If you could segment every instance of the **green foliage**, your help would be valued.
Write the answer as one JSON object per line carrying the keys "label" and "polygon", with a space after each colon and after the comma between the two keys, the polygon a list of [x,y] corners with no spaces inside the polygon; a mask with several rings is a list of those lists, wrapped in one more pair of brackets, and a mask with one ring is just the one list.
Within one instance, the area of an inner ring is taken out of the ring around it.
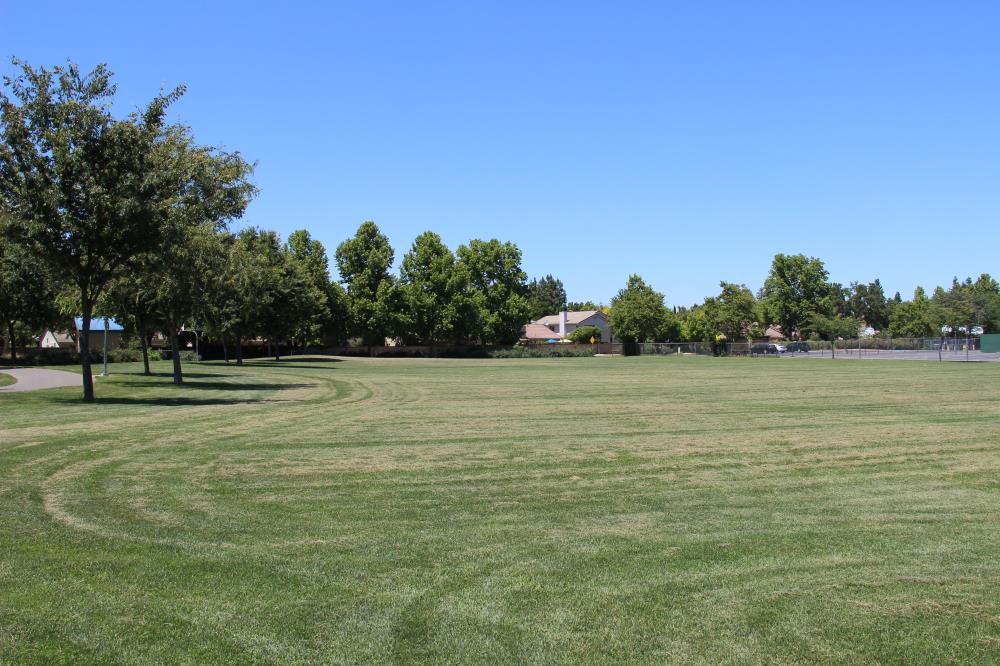
{"label": "green foliage", "polygon": [[386,337],[395,336],[403,327],[403,295],[389,270],[395,256],[388,239],[373,221],[366,221],[359,228],[353,238],[344,241],[336,250],[336,260],[340,274],[347,287],[352,333],[360,336],[367,345],[382,345]]}
{"label": "green foliage", "polygon": [[531,320],[536,320],[544,316],[558,313],[567,308],[566,301],[566,292],[562,281],[555,278],[550,274],[540,279],[533,279],[527,286],[527,296],[531,310],[529,316]]}
{"label": "green foliage", "polygon": [[[86,333],[96,300],[125,264],[160,245],[163,228],[162,212],[167,209],[172,192],[164,187],[155,157],[163,132],[165,109],[182,94],[182,88],[157,96],[143,109],[122,120],[112,118],[110,109],[115,90],[109,70],[101,64],[86,76],[74,65],[37,69],[15,60],[21,74],[5,80],[0,102],[0,199],[18,224],[20,235],[42,250],[44,258],[60,277],[77,288]],[[84,399],[94,400],[88,354],[83,354]],[[82,343],[85,353],[90,343],[86,334]]]}
{"label": "green foliage", "polygon": [[[178,354],[181,361],[186,363],[191,362],[196,362],[200,360],[193,350],[183,350]],[[159,359],[167,361],[169,360],[173,360],[173,351],[166,349],[164,349],[159,351]]]}
{"label": "green foliage", "polygon": [[827,341],[842,339],[853,339],[858,338],[862,323],[855,318],[814,313],[803,327],[801,331],[803,338],[815,339]]}
{"label": "green foliage", "polygon": [[771,270],[764,284],[762,292],[765,309],[771,323],[776,323],[780,325],[785,335],[790,337],[807,323],[812,316],[817,313],[829,314],[831,308],[829,286],[826,281],[828,274],[822,261],[816,258],[809,258],[804,255],[791,255],[777,254],[773,260]]}
{"label": "green foliage", "polygon": [[938,335],[939,331],[935,321],[931,302],[922,288],[917,286],[912,300],[900,303],[893,308],[889,326],[889,334],[893,337],[926,337]]}
{"label": "green foliage", "polygon": [[455,256],[436,233],[428,231],[418,236],[402,260],[401,279],[407,311],[405,338],[425,344],[444,342],[460,343],[478,334],[479,320],[484,303],[484,296],[472,288],[468,266],[457,262]]}
{"label": "green foliage", "polygon": [[489,353],[489,358],[555,358],[588,357],[594,356],[595,352],[593,348],[575,348],[557,344],[550,345],[534,345],[518,346],[511,349],[498,350]]}
{"label": "green foliage", "polygon": [[130,362],[137,362],[142,360],[141,349],[127,348],[121,348],[111,349],[108,353],[108,360],[113,363]]}
{"label": "green foliage", "polygon": [[663,294],[654,290],[642,280],[640,276],[634,274],[629,277],[626,287],[619,291],[611,303],[610,324],[615,336],[626,342],[640,342],[654,339],[663,325],[666,311]]}
{"label": "green foliage", "polygon": [[11,357],[15,359],[17,346],[31,340],[33,332],[59,322],[60,314],[56,304],[58,285],[52,273],[31,246],[24,242],[16,243],[10,240],[8,222],[0,217],[0,338],[4,339]]}
{"label": "green foliage", "polygon": [[566,303],[566,309],[570,311],[586,311],[591,310],[607,312],[607,307],[589,300],[587,301],[576,302],[576,301]]}
{"label": "green foliage", "polygon": [[681,320],[680,331],[680,338],[686,341],[703,342],[710,342],[714,340],[715,332],[715,328],[704,306],[694,306],[686,312]]}
{"label": "green foliage", "polygon": [[890,314],[890,306],[879,280],[877,279],[868,284],[864,284],[856,282],[851,283],[850,294],[848,302],[849,308],[846,314],[851,317],[857,322],[862,322],[876,330],[880,331],[888,327]]}
{"label": "green foliage", "polygon": [[481,295],[480,336],[483,342],[493,344],[511,344],[519,340],[521,329],[530,318],[531,306],[526,296],[526,275],[521,268],[521,251],[512,243],[492,239],[488,241],[473,239],[468,245],[458,246],[458,263],[468,274],[472,287]]}
{"label": "green foliage", "polygon": [[720,282],[721,291],[719,296],[706,299],[703,310],[706,319],[708,339],[714,340],[715,335],[721,335],[731,342],[748,341],[763,334],[764,328],[761,323],[763,316],[758,303],[751,291],[744,285],[724,282]]}
{"label": "green foliage", "polygon": [[575,329],[565,337],[575,343],[585,343],[589,344],[592,337],[596,339],[599,343],[601,340],[601,329],[595,326],[582,326]]}
{"label": "green foliage", "polygon": [[974,282],[970,277],[961,283],[956,277],[948,291],[938,286],[932,298],[932,318],[937,326],[947,324],[955,327],[980,325],[987,331],[1000,331],[1000,286],[989,274],[984,273]]}
{"label": "green foliage", "polygon": [[334,319],[346,319],[347,313],[340,309],[340,296],[330,279],[329,263],[324,246],[319,240],[313,239],[307,230],[302,229],[293,232],[288,238],[285,248],[286,271],[296,274],[288,279],[302,280],[295,298],[301,301],[302,310],[292,313],[288,337],[303,345],[314,344],[339,327],[343,328],[346,322],[335,322]]}

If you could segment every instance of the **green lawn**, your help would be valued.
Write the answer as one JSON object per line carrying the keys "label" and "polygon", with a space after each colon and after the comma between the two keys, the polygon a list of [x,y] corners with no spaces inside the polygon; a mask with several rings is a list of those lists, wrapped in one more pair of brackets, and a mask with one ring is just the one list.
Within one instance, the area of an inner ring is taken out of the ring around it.
{"label": "green lawn", "polygon": [[136,366],[112,365],[113,377],[97,381],[98,404],[80,404],[77,389],[0,395],[0,662],[520,663],[535,662],[873,663],[994,662],[1000,659],[1000,365],[771,359],[637,358],[465,361],[295,359],[246,365],[190,364],[186,386],[169,385],[167,363],[157,365],[158,378],[142,378]]}
{"label": "green lawn", "polygon": [[14,384],[17,381],[11,375],[1,372],[0,373],[0,387],[7,386]]}

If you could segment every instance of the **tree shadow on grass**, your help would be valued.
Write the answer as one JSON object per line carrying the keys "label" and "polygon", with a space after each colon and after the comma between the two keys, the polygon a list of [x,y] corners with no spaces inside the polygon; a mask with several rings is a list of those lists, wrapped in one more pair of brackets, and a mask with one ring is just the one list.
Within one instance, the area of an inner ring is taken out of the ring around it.
{"label": "tree shadow on grass", "polygon": [[264,398],[205,398],[173,397],[95,397],[95,404],[112,405],[118,405],[174,407],[209,406],[250,404],[263,402]]}
{"label": "tree shadow on grass", "polygon": [[244,367],[294,368],[309,369],[331,369],[333,368],[323,366],[343,362],[344,359],[324,357],[323,358],[290,356],[275,360],[272,358],[267,358],[247,359]]}
{"label": "tree shadow on grass", "polygon": [[313,387],[317,384],[307,383],[245,383],[218,381],[205,381],[185,382],[179,385],[172,384],[152,385],[143,382],[117,381],[117,386],[136,388],[149,388],[154,387],[167,390],[183,390],[188,389],[226,391],[257,392],[265,391],[269,392]]}

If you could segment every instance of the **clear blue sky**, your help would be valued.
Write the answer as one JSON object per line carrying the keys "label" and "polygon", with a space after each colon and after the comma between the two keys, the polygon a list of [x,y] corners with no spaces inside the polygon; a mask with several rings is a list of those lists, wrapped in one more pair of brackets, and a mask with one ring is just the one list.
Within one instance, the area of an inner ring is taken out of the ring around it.
{"label": "clear blue sky", "polygon": [[393,242],[398,261],[418,233],[432,228],[453,248],[473,237],[506,239],[521,247],[528,275],[554,274],[565,282],[571,300],[609,300],[634,271],[665,293],[670,305],[687,305],[717,292],[721,278],[760,288],[775,252],[818,255],[838,282],[881,280],[889,293],[948,283],[953,275],[1000,274],[1000,2],[412,2],[266,3],[35,3],[0,0],[3,54],[50,66],[71,59],[87,68],[104,61],[118,74],[120,108],[125,112],[149,99],[160,87],[186,83],[189,92],[173,109],[175,119],[190,124],[201,142],[239,150],[258,165],[255,179],[262,191],[242,222],[288,232],[305,226],[332,251],[366,219],[374,219]]}

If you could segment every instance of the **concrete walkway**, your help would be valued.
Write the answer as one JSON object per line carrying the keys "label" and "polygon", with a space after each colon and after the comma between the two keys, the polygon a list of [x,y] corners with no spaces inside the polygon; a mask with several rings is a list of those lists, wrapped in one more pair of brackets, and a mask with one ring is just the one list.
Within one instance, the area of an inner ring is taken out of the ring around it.
{"label": "concrete walkway", "polygon": [[79,374],[64,371],[35,368],[10,368],[0,367],[0,372],[16,378],[16,383],[0,388],[0,393],[9,392],[16,392],[75,386],[82,386],[82,380]]}

